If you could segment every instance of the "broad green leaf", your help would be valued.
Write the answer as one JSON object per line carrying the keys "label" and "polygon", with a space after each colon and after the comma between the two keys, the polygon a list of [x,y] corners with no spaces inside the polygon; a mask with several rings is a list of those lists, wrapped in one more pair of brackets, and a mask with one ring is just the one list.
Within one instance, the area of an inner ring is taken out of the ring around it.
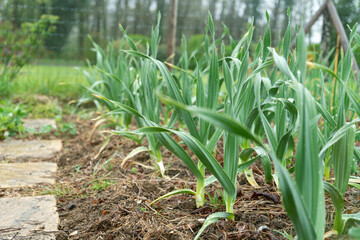
{"label": "broad green leaf", "polygon": [[353,214],[344,214],[343,213],[342,218],[344,221],[344,227],[348,227],[346,225],[349,220],[352,222],[354,222],[359,225],[360,223],[360,212]]}
{"label": "broad green leaf", "polygon": [[125,29],[121,26],[123,25],[119,24],[119,27],[121,31],[124,35],[124,36],[127,41],[129,45],[132,49],[132,50],[137,51],[137,48],[135,44],[132,39],[128,37],[128,34],[127,36]]}
{"label": "broad green leaf", "polygon": [[[319,154],[319,158],[322,160],[324,158],[326,150],[328,149],[335,144],[341,139],[348,133],[349,129],[354,127],[354,124],[360,121],[358,118],[350,123],[345,124],[344,126],[339,129],[332,135],[331,139],[327,140],[326,144],[324,145]],[[342,159],[345,155],[341,154]],[[355,144],[355,139],[354,142]]]}
{"label": "broad green leaf", "polygon": [[263,113],[260,106],[261,105],[261,101],[260,97],[261,93],[261,75],[259,74],[257,74],[255,78],[255,94],[256,98],[258,105],[257,103],[258,108],[258,112],[262,122],[264,128],[268,139],[270,144],[271,149],[272,149],[275,153],[278,145],[277,139],[273,130],[270,125],[270,124]]}
{"label": "broad green leaf", "polygon": [[332,154],[334,169],[335,181],[335,185],[343,196],[345,193],[347,188],[350,175],[351,167],[352,162],[355,143],[355,126],[351,125],[346,131],[345,135],[338,141],[334,145],[333,156]]}
{"label": "broad green leaf", "polygon": [[284,36],[283,45],[283,55],[285,59],[288,59],[288,55],[290,50],[291,38],[291,18],[290,11],[289,7],[287,11],[288,21],[288,25]]}
{"label": "broad green leaf", "polygon": [[341,234],[343,230],[344,226],[344,222],[342,217],[342,213],[344,206],[344,202],[343,197],[337,188],[333,185],[327,182],[324,182],[324,189],[329,195],[334,205],[335,209],[335,223],[334,230],[338,231]]}
{"label": "broad green leaf", "polygon": [[272,167],[270,159],[268,156],[265,156],[261,158],[262,163],[264,170],[265,179],[267,183],[271,183],[272,179],[273,179],[272,174]]}
{"label": "broad green leaf", "polygon": [[204,178],[202,173],[199,170],[196,165],[191,158],[183,148],[173,139],[167,134],[163,132],[167,132],[166,130],[158,127],[148,128],[150,127],[145,127],[135,130],[134,132],[138,133],[149,134],[157,134],[157,138],[158,137],[160,142],[171,152],[182,160],[197,178],[198,180]]}
{"label": "broad green leaf", "polygon": [[272,158],[275,165],[276,171],[279,179],[279,183],[282,194],[282,201],[287,213],[289,217],[293,223],[298,239],[314,239],[321,240],[323,236],[317,236],[315,226],[310,219],[310,215],[304,203],[303,198],[299,189],[295,181],[291,177],[287,169],[282,166],[279,160],[277,160],[276,156],[270,152]]}
{"label": "broad green leaf", "polygon": [[118,135],[123,136],[136,142],[139,144],[141,144],[142,140],[144,136],[140,136],[137,134],[133,134],[129,132],[126,131],[122,131],[113,130],[109,131],[109,132],[115,135]]}
{"label": "broad green leaf", "polygon": [[178,102],[177,102],[170,98],[165,96],[158,96],[164,103],[174,105],[180,108],[186,109],[188,111],[192,112],[197,115],[201,118],[230,132],[245,138],[253,141],[262,147],[262,142],[255,134],[251,132],[251,130],[244,125],[229,117],[223,114],[208,109],[195,107],[196,106],[186,106]]}
{"label": "broad green leaf", "polygon": [[[251,159],[252,160],[247,160],[247,161],[242,163],[237,166],[237,173],[241,173],[243,171],[247,168],[251,166],[254,162],[260,158],[260,156],[257,156]],[[203,185],[207,186],[216,181],[218,180],[214,177],[216,176],[211,176],[205,179],[205,184]]]}
{"label": "broad green leaf", "polygon": [[121,168],[123,168],[126,163],[129,159],[142,152],[149,152],[150,150],[150,149],[146,147],[141,146],[139,147],[138,147],[134,149],[123,159],[121,164]]}
{"label": "broad green leaf", "polygon": [[354,187],[360,190],[360,184],[354,183],[349,183],[349,186]]}
{"label": "broad green leaf", "polygon": [[210,15],[215,13],[210,13],[209,11],[208,18],[208,23],[210,35],[212,38],[214,42],[215,36],[214,25],[212,15]]}
{"label": "broad green leaf", "polygon": [[159,201],[160,200],[176,195],[183,194],[189,194],[196,195],[198,194],[194,191],[190,189],[181,189],[179,190],[175,190],[164,195],[151,202],[149,205],[151,205]]}
{"label": "broad green leaf", "polygon": [[323,236],[325,225],[325,201],[323,192],[322,171],[322,164],[318,156],[318,145],[317,128],[318,118],[317,118],[315,105],[312,97],[308,90],[304,86],[299,83],[294,82],[297,88],[297,104],[300,115],[300,120],[299,137],[296,152],[295,175],[295,179],[299,187],[300,193],[303,197],[305,206],[311,217],[311,221],[315,228],[317,239]]}
{"label": "broad green leaf", "polygon": [[354,227],[350,228],[349,232],[348,232],[349,234],[352,239],[360,239],[360,227]]}
{"label": "broad green leaf", "polygon": [[95,159],[97,159],[100,155],[101,153],[105,148],[109,142],[112,136],[111,134],[103,143],[98,152],[94,158]]}
{"label": "broad green leaf", "polygon": [[195,236],[194,240],[195,240],[199,239],[202,233],[206,228],[208,226],[212,224],[217,222],[220,218],[227,218],[231,216],[232,215],[231,213],[223,212],[215,212],[217,213],[210,214],[206,219],[203,225],[200,229],[196,236]]}
{"label": "broad green leaf", "polygon": [[[146,55],[139,52],[128,50],[127,49],[126,53],[134,55],[143,58],[151,60],[157,67],[162,75],[166,84],[170,97],[174,98],[175,99],[182,104],[185,104],[185,101],[180,89],[178,85],[173,77],[170,73],[165,64],[158,60]],[[200,139],[200,136],[196,126],[193,120],[193,118],[189,112],[182,109],[178,109],[180,115],[187,126],[191,134],[192,135],[196,137],[198,139]]]}
{"label": "broad green leaf", "polygon": [[322,116],[332,127],[336,127],[336,122],[331,115],[325,108],[325,107],[316,101],[314,99],[315,105],[318,111]]}
{"label": "broad green leaf", "polygon": [[298,81],[297,80],[291,71],[288,65],[286,60],[281,56],[280,56],[276,53],[275,49],[271,48],[269,48],[270,52],[273,54],[273,58],[276,65],[282,73],[283,73],[291,79],[291,80],[296,81]]}
{"label": "broad green leaf", "polygon": [[[217,107],[219,92],[219,72],[218,59],[215,47],[212,53],[210,65],[210,69],[208,83],[207,102],[207,108],[211,109],[215,109]],[[201,79],[198,80],[201,81]]]}
{"label": "broad green leaf", "polygon": [[222,186],[228,193],[232,195],[236,193],[234,184],[232,182],[229,177],[217,161],[208,150],[201,142],[192,136],[185,132],[169,129],[158,127],[146,127],[141,129],[133,131],[136,132],[140,132],[148,134],[150,133],[169,132],[173,133],[179,136],[189,148],[198,158],[205,166],[207,170],[209,170],[218,180]]}
{"label": "broad green leaf", "polygon": [[266,31],[264,36],[263,45],[262,58],[262,62],[266,62],[265,61],[269,54],[269,49],[267,48],[271,46],[271,36],[270,23],[269,16],[268,12],[266,12],[267,22],[267,26]]}
{"label": "broad green leaf", "polygon": [[300,72],[300,76],[298,76],[298,78],[300,81],[300,83],[304,84],[305,82],[306,69],[307,51],[305,40],[305,36],[303,28],[301,26],[301,29],[296,38],[296,51],[297,69],[299,74]]}

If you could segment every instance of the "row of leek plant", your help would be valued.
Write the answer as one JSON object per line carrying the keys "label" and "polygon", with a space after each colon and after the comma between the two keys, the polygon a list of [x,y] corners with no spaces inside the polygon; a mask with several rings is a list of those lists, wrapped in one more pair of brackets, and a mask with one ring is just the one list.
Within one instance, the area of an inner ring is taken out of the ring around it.
{"label": "row of leek plant", "polygon": [[[300,54],[305,51],[305,40],[301,31],[297,40],[298,47],[297,52],[296,71],[292,72],[285,59],[277,54],[274,49],[271,49],[277,67],[287,79],[283,83],[284,87],[295,94],[295,102],[299,113],[298,128],[298,140],[296,148],[295,167],[294,166],[295,179],[292,178],[289,172],[284,166],[276,144],[276,127],[271,127],[261,107],[262,103],[261,99],[265,88],[261,87],[268,85],[267,80],[258,73],[255,77],[255,94],[258,105],[258,114],[269,142],[269,147],[261,143],[257,143],[272,157],[279,180],[279,186],[282,193],[283,203],[290,218],[293,222],[298,239],[323,239],[325,231],[325,207],[324,190],[329,194],[335,206],[335,217],[334,228],[339,234],[343,233],[346,222],[350,219],[360,222],[360,214],[342,214],[344,205],[343,196],[347,187],[350,174],[349,166],[353,159],[355,140],[355,123],[360,121],[356,119],[346,123],[345,116],[344,106],[339,106],[343,120],[339,120],[333,132],[320,151],[319,146],[320,139],[318,125],[319,115],[323,116],[326,121],[335,121],[325,109],[314,100],[309,90],[305,86],[306,62],[302,61]],[[181,106],[185,109],[194,113],[226,131],[230,134],[237,134],[243,136],[238,130],[244,127],[242,123],[229,114],[224,115],[209,110],[186,106]],[[333,73],[344,89],[341,94],[343,98],[349,97],[353,107],[356,111],[360,102],[356,94],[347,83],[350,71],[346,64],[351,60],[351,49],[349,49],[344,59],[344,66],[339,76]],[[325,152],[331,150],[335,176],[335,185],[322,180],[323,169],[322,160]],[[229,215],[216,213],[208,218],[208,222],[212,222],[219,218]],[[274,86],[267,92],[270,97],[273,93]],[[339,126],[339,121],[343,121],[343,125]],[[327,71],[324,67],[316,66]],[[286,124],[285,120],[280,124]],[[275,89],[280,88],[275,85]]]}
{"label": "row of leek plant", "polygon": [[[176,107],[173,116],[178,115],[186,126],[189,132],[177,131],[167,127],[160,127],[158,122],[154,121],[141,112],[141,108],[134,109],[119,102],[113,101],[103,96],[99,96],[100,99],[106,99],[111,103],[142,121],[149,127],[141,128],[132,133],[140,133],[148,135],[154,134],[164,146],[181,159],[197,177],[197,186],[196,191],[185,189],[174,191],[162,197],[183,193],[190,193],[195,195],[197,207],[203,206],[205,199],[205,187],[216,180],[223,186],[227,212],[232,213],[236,195],[236,182],[237,172],[245,169],[258,158],[239,164],[239,145],[241,141],[243,149],[247,148],[250,144],[249,140],[261,142],[247,127],[242,128],[243,138],[239,138],[232,134],[224,134],[225,151],[224,156],[224,170],[211,154],[223,133],[221,129],[213,130],[213,126],[203,119],[197,121],[192,114],[180,107]],[[200,62],[207,62],[209,67],[201,68],[199,64],[192,74],[181,68],[181,84],[178,84],[164,64],[153,57],[139,52],[135,47],[125,52],[146,61],[150,61],[157,66],[165,84],[168,96],[177,101],[180,105],[193,104],[200,108],[205,108],[214,110],[223,109],[230,114],[239,116],[244,123],[254,107],[253,94],[248,90],[253,88],[253,83],[246,73],[249,67],[249,49],[252,37],[253,26],[234,48],[232,55],[219,61],[216,49],[216,42],[212,19],[209,15],[209,29],[211,44],[206,43],[205,47],[208,53],[206,59]],[[183,148],[170,137],[169,132],[178,135],[197,157],[199,161],[195,164]],[[221,86],[221,82],[225,82],[226,88],[232,92],[227,96],[224,105],[219,105],[219,94]],[[189,95],[191,87],[190,81],[196,81],[196,89],[195,100]],[[266,155],[262,153],[260,157],[267,163],[267,171],[271,178],[271,165]],[[250,68],[255,68],[258,73],[270,63],[259,65],[257,61]],[[224,78],[220,81],[219,70],[219,63],[223,64]],[[252,151],[246,151],[241,154],[243,160],[249,159]],[[264,51],[258,51],[258,54],[268,54],[267,48],[270,42],[264,44]],[[205,180],[205,169],[209,170],[213,176]],[[207,78],[207,90],[204,86],[203,78]],[[131,47],[131,39],[127,38]],[[239,92],[234,90],[240,88]],[[240,60],[236,57],[240,55]],[[229,66],[226,61],[230,62]]]}
{"label": "row of leek plant", "polygon": [[[274,49],[269,48],[271,41],[269,23],[264,38],[257,46],[253,63],[249,63],[249,48],[252,38],[252,27],[234,48],[233,54],[228,57],[223,56],[219,61],[216,48],[221,41],[215,40],[213,21],[209,15],[209,30],[211,41],[205,40],[205,57],[201,59],[193,73],[187,71],[187,57],[182,58],[181,68],[171,66],[180,72],[179,81],[169,72],[164,63],[156,60],[156,55],[145,54],[138,51],[130,39],[126,37],[132,49],[124,52],[133,57],[139,57],[141,61],[141,73],[157,78],[156,69],[160,72],[165,85],[157,88],[163,102],[174,107],[170,123],[165,127],[160,126],[159,118],[153,118],[139,106],[128,105],[102,95],[97,95],[123,112],[132,115],[142,123],[132,134],[145,134],[149,140],[152,136],[179,158],[185,163],[197,178],[196,192],[190,189],[175,190],[159,199],[181,193],[189,193],[195,195],[197,207],[203,206],[205,200],[204,195],[205,187],[217,180],[223,188],[226,212],[210,215],[203,227],[221,217],[234,218],[233,206],[236,199],[237,173],[245,169],[259,158],[262,160],[268,182],[274,177],[280,188],[284,205],[293,223],[299,239],[320,239],[324,236],[325,222],[325,212],[324,189],[329,193],[336,207],[335,228],[340,234],[344,229],[345,221],[350,218],[357,219],[357,215],[342,215],[343,204],[342,199],[347,186],[350,173],[348,167],[353,158],[353,152],[358,155],[354,148],[356,119],[346,123],[345,118],[350,106],[359,114],[359,97],[348,82],[351,70],[351,48],[346,54],[340,76],[329,69],[317,64],[311,63],[320,73],[334,76],[342,87],[339,99],[343,101],[337,108],[337,119],[333,118],[324,103],[323,99],[319,102],[315,100],[305,86],[307,65],[306,46],[302,30],[297,34],[295,55],[290,52],[291,32],[290,23],[280,48],[283,56],[279,56]],[[331,155],[335,174],[335,184],[323,183],[322,176],[324,172],[322,161],[326,154]],[[224,169],[215,159],[212,152],[221,136],[224,141]],[[181,146],[170,135],[178,135],[198,159],[197,165]],[[331,126],[324,137],[318,125],[319,115],[324,119],[324,123]],[[173,124],[179,118],[189,131],[173,130]],[[296,148],[295,167],[287,169],[287,162]],[[219,93],[223,82],[226,93],[222,104],[219,103]],[[268,145],[258,136],[265,132],[268,141]],[[137,97],[146,99],[145,87]],[[275,174],[271,172],[270,157],[275,167]],[[249,160],[253,151],[258,152],[258,156]],[[191,92],[196,83],[196,93],[193,99]],[[213,175],[205,178],[205,168]],[[351,41],[359,37],[352,31]],[[206,90],[203,81],[206,76],[208,80]],[[298,138],[295,148],[294,136]],[[291,176],[292,171],[295,175],[295,180]],[[198,121],[193,115],[200,117]],[[221,65],[222,78],[219,70]],[[147,82],[143,77],[141,82]],[[221,53],[224,48],[221,44]]]}
{"label": "row of leek plant", "polygon": [[[148,119],[157,124],[160,122],[160,114],[167,116],[167,109],[162,109],[156,94],[154,92],[159,91],[163,91],[163,83],[157,76],[157,70],[156,65],[147,59],[137,60],[122,51],[126,42],[133,51],[137,51],[137,44],[128,37],[124,29],[120,25],[120,28],[124,34],[124,39],[117,54],[111,43],[106,52],[94,42],[93,43],[97,61],[93,69],[94,73],[84,72],[89,82],[90,87],[86,87],[90,95],[85,96],[78,102],[80,104],[86,101],[93,100],[98,106],[99,102],[104,103],[109,112],[105,116],[115,116],[115,121],[116,129],[111,131],[111,135],[106,140],[101,148],[99,153],[103,150],[113,135],[120,135],[131,139],[141,144],[144,138],[128,132],[132,121],[133,115],[125,111],[117,109],[119,108],[109,101],[104,101],[98,98],[94,98],[94,95],[101,96],[107,99],[123,103],[130,107],[135,108]],[[146,135],[148,147],[138,147],[127,155],[121,165],[124,166],[128,159],[141,152],[145,151],[149,152],[161,176],[165,174],[165,170],[160,149],[162,145],[158,139],[152,135]],[[147,52],[152,58],[156,58],[158,50],[158,45],[160,41],[159,31],[160,15],[159,15],[157,24],[153,29],[150,44],[147,45]],[[146,126],[144,122],[141,118],[135,117],[135,121],[138,128]],[[176,113],[167,121],[170,127],[176,121]]]}

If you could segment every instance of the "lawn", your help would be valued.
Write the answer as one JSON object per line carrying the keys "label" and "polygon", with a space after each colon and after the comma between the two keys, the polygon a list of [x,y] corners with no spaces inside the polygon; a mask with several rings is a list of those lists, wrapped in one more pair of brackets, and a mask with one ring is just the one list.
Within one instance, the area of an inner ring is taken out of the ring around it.
{"label": "lawn", "polygon": [[86,85],[87,81],[83,73],[77,68],[82,68],[87,69],[87,67],[82,66],[80,67],[74,66],[35,64],[28,65],[21,69],[20,73],[13,81],[11,88],[12,95],[32,95],[36,94],[53,96],[62,99],[70,100],[79,98],[83,90],[78,85]]}

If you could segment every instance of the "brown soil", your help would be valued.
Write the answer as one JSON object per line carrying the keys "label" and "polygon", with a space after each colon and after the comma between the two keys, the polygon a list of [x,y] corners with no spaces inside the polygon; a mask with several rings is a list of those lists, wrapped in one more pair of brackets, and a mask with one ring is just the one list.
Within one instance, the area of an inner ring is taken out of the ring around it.
{"label": "brown soil", "polygon": [[[190,188],[195,190],[195,179],[182,162],[164,149],[164,162],[167,167],[167,179],[157,176],[148,153],[139,154],[126,164],[124,170],[120,168],[121,161],[131,150],[138,146],[135,142],[121,137],[113,137],[97,159],[94,159],[105,139],[94,128],[95,122],[88,120],[73,120],[76,124],[78,133],[75,137],[64,139],[64,150],[58,161],[59,173],[56,186],[52,189],[57,192],[60,223],[57,239],[192,239],[201,227],[204,220],[211,213],[224,210],[219,192],[222,188],[217,185],[212,186],[207,189],[207,193],[212,199],[202,208],[196,209],[193,196],[179,195],[163,200],[150,206],[151,201],[175,189]],[[202,235],[202,239],[284,239],[281,235],[273,230],[292,232],[292,227],[281,204],[277,200],[278,195],[273,186],[265,185],[263,176],[254,169],[256,178],[261,187],[256,189],[247,184],[243,178],[239,179],[240,190],[235,207],[235,221],[229,221],[221,220],[207,228]],[[94,174],[95,165],[100,166],[111,157],[110,164]]]}

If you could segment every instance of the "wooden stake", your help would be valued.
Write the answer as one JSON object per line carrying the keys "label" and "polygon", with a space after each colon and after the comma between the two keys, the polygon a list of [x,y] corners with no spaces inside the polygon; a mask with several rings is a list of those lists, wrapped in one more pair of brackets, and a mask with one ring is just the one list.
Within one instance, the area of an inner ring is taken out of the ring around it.
{"label": "wooden stake", "polygon": [[[344,29],[342,23],[335,7],[332,1],[330,0],[329,0],[324,3],[310,20],[307,24],[304,30],[305,34],[309,32],[312,26],[318,19],[322,13],[326,10],[328,11],[331,19],[337,32],[340,39],[341,44],[344,50],[344,52],[346,52],[349,46],[349,42]],[[353,63],[352,65],[355,76],[355,77],[359,83],[358,75],[359,73],[359,67],[353,54],[352,57]],[[295,39],[291,44],[290,50],[291,49],[292,51],[295,47],[296,41],[295,43]]]}
{"label": "wooden stake", "polygon": [[[337,36],[337,40],[335,56],[335,60],[334,73],[337,74],[338,64],[339,47],[340,43],[340,36],[339,33]],[[336,79],[337,78],[333,77],[333,87],[331,99],[331,105],[330,103],[331,108],[331,112],[333,109],[333,105],[335,90]]]}
{"label": "wooden stake", "polygon": [[[331,18],[337,32],[340,37],[340,41],[342,46],[344,50],[344,52],[346,52],[349,46],[349,42],[344,29],[342,23],[335,7],[332,1],[328,1],[327,4],[327,8],[329,12]],[[359,81],[358,78],[359,68],[355,58],[353,54],[352,56],[353,64],[352,66],[354,71],[355,76],[357,79],[357,81]]]}

